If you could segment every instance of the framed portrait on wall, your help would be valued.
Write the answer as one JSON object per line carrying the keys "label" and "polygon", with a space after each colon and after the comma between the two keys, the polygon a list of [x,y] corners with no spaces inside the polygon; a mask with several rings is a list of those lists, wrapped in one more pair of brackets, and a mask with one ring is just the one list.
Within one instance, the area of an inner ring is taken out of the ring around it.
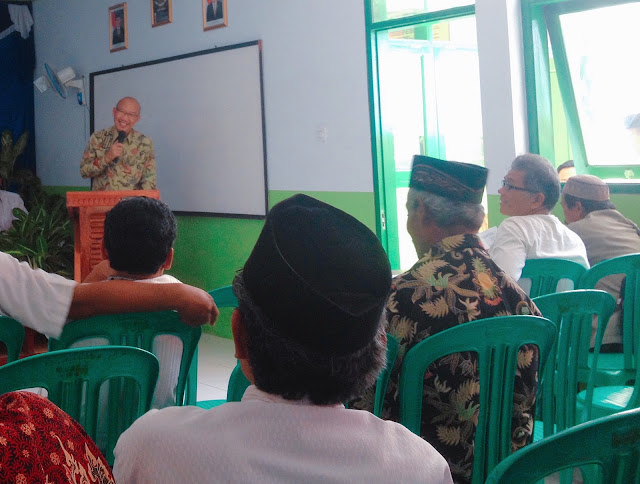
{"label": "framed portrait on wall", "polygon": [[126,49],[128,46],[127,8],[126,3],[122,3],[109,7],[109,38],[110,52],[114,52]]}
{"label": "framed portrait on wall", "polygon": [[227,8],[227,0],[202,0],[203,20],[203,28],[205,31],[221,27],[225,27],[228,23]]}
{"label": "framed portrait on wall", "polygon": [[156,27],[158,26],[167,24],[172,22],[172,0],[150,0],[151,6],[151,11],[152,27]]}

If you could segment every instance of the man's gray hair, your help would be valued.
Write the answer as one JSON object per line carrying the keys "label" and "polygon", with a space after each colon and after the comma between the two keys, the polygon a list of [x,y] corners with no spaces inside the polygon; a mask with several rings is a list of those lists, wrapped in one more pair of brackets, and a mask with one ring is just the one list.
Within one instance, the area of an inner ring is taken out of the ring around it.
{"label": "man's gray hair", "polygon": [[418,205],[418,200],[422,201],[428,210],[431,219],[435,221],[438,226],[445,227],[460,225],[472,230],[476,230],[480,228],[484,220],[485,215],[484,208],[481,204],[457,201],[453,200],[428,192],[411,188],[408,194],[408,208],[413,211]]}
{"label": "man's gray hair", "polygon": [[541,193],[545,196],[544,207],[551,211],[556,204],[560,195],[560,182],[556,170],[550,162],[545,158],[536,154],[526,153],[515,158],[511,165],[511,169],[525,172],[523,183],[525,188],[536,192]]}

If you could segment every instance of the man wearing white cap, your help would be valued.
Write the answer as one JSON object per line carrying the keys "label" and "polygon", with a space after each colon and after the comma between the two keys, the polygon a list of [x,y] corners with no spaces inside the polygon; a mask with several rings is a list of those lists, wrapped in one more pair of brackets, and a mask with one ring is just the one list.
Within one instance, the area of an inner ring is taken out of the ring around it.
{"label": "man wearing white cap", "polygon": [[[640,252],[640,233],[637,225],[622,215],[610,200],[609,189],[605,182],[592,175],[578,175],[568,180],[562,192],[562,204],[565,220],[569,228],[580,236],[586,247],[589,263],[593,265],[608,259],[632,253]],[[621,351],[621,331],[619,310],[616,310],[610,321],[604,336],[602,351]],[[618,300],[623,276],[617,275],[603,279],[596,287],[610,293]]]}

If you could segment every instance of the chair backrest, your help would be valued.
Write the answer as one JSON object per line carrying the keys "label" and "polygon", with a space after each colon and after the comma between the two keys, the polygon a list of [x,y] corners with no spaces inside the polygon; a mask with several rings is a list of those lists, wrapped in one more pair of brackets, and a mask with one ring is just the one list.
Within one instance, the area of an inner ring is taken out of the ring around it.
{"label": "chair backrest", "polygon": [[546,362],[556,334],[555,324],[546,319],[534,316],[513,316],[483,319],[462,324],[428,337],[411,348],[405,357],[400,374],[400,422],[419,436],[420,434],[424,379],[427,368],[435,361],[449,354],[467,351],[477,353],[480,386],[478,422],[475,433],[472,484],[482,483],[490,470],[511,452],[511,443],[514,383],[516,373],[519,348],[526,344],[536,345],[539,350],[539,362]]}
{"label": "chair backrest", "polygon": [[[172,335],[182,340],[182,352],[176,387],[176,405],[182,405],[184,401],[185,386],[191,362],[202,332],[201,327],[191,327],[182,323],[177,312],[173,311],[162,311],[158,312],[121,314],[101,316],[71,322],[66,325],[59,339],[49,339],[49,351],[55,351],[70,348],[73,344],[87,339],[101,338],[106,339],[109,345],[117,345],[137,347],[153,353],[153,340],[159,335]],[[161,360],[161,365],[167,363]]]}
{"label": "chair backrest", "polygon": [[625,275],[624,293],[620,294],[623,298],[622,315],[622,324],[624,363],[624,370],[633,371],[636,367],[636,360],[640,351],[640,344],[633,344],[640,336],[640,254],[632,254],[613,258],[599,263],[590,268],[580,279],[580,288],[593,289],[602,278],[610,275],[621,274]]}
{"label": "chair backrest", "polygon": [[18,359],[24,342],[25,334],[24,326],[16,320],[6,316],[0,316],[0,341],[5,344],[7,351],[7,362],[11,362]]}
{"label": "chair backrest", "polygon": [[[594,379],[600,347],[606,326],[615,308],[615,300],[608,292],[597,290],[576,290],[542,296],[532,299],[544,316],[555,323],[558,331],[548,362],[543,371],[537,401],[542,407],[541,418],[544,423],[544,437],[590,419],[590,403],[586,405],[586,416],[576,415],[576,402],[577,390],[581,372],[589,374],[587,398],[589,403],[593,396]],[[594,315],[598,318],[598,329],[594,350],[594,359],[589,370],[588,357]]]}
{"label": "chair backrest", "polygon": [[98,413],[100,397],[100,389],[104,381],[109,381],[108,437],[105,446],[101,450],[109,463],[113,464],[113,450],[120,434],[132,424],[134,420],[149,410],[159,371],[159,363],[154,355],[142,349],[120,346],[77,348],[40,354],[19,360],[0,367],[0,394],[28,388],[45,388],[49,399],[77,421],[92,439],[96,440],[98,425]]}
{"label": "chair backrest", "polygon": [[531,287],[528,293],[530,298],[536,297],[547,294],[558,292],[558,284],[562,279],[567,279],[573,282],[571,289],[577,289],[580,278],[587,269],[580,264],[571,260],[550,258],[545,258],[541,259],[527,259],[522,271],[521,279],[531,279]]}
{"label": "chair backrest", "polygon": [[373,414],[381,418],[385,395],[391,372],[393,369],[399,350],[399,342],[395,337],[387,333],[387,352],[386,356],[387,360],[386,365],[378,377],[375,388],[374,405]]}
{"label": "chair backrest", "polygon": [[596,463],[602,472],[601,479],[594,482],[613,484],[637,483],[639,479],[638,471],[640,464],[640,409],[635,409],[592,421],[576,426],[521,449],[496,466],[488,477],[486,484],[509,484],[514,483],[523,484],[541,482],[543,477],[562,470]]}

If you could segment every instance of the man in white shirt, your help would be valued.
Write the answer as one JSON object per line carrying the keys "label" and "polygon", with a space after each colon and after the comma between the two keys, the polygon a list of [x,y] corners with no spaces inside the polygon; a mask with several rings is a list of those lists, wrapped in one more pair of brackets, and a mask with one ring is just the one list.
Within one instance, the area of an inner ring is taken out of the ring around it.
{"label": "man in white shirt", "polygon": [[500,190],[500,212],[510,217],[501,223],[496,232],[495,239],[491,245],[489,252],[492,259],[503,271],[517,281],[520,279],[523,268],[527,259],[555,258],[572,260],[590,268],[585,247],[579,236],[565,226],[550,212],[558,201],[560,193],[560,183],[556,171],[549,161],[543,157],[535,154],[524,154],[515,158],[509,171],[505,177]]}
{"label": "man in white shirt", "polygon": [[219,312],[210,295],[200,289],[183,284],[142,285],[135,282],[122,280],[80,284],[55,274],[51,274],[39,269],[33,269],[25,262],[20,262],[10,255],[0,252],[0,314],[8,315],[25,325],[49,337],[59,337],[68,319],[79,319],[101,314],[112,314],[136,311],[147,311],[176,309],[185,323],[192,325],[200,325],[214,322]]}
{"label": "man in white shirt", "polygon": [[150,411],[123,433],[115,449],[114,477],[118,483],[233,482],[323,483],[328,482],[403,482],[452,483],[451,475],[445,460],[430,444],[397,423],[382,420],[363,410],[346,409],[342,404],[375,383],[378,374],[385,364],[386,340],[383,311],[390,290],[391,276],[388,259],[375,235],[350,215],[305,195],[297,195],[275,205],[243,270],[236,275],[233,286],[239,304],[232,316],[235,350],[243,371],[251,383],[240,402],[231,402],[208,411],[197,407],[175,407]]}

